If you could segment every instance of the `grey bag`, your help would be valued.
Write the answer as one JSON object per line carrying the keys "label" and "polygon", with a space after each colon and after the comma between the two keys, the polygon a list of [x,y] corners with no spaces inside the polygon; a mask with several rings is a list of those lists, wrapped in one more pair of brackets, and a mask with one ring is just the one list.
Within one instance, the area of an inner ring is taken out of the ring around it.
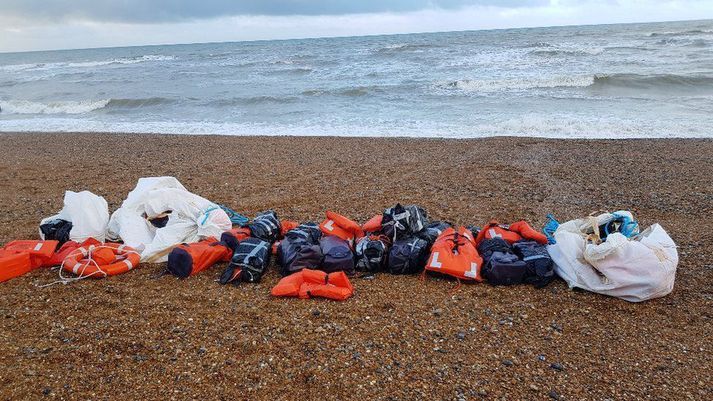
{"label": "grey bag", "polygon": [[532,284],[537,288],[541,288],[549,284],[555,278],[553,262],[545,246],[533,241],[521,241],[513,244],[513,251],[526,263],[527,267],[525,282]]}
{"label": "grey bag", "polygon": [[423,230],[428,224],[428,219],[426,211],[419,206],[413,205],[402,206],[401,204],[396,204],[395,206],[387,209],[383,212],[382,227],[383,233],[393,240],[395,238],[407,237],[415,234]]}
{"label": "grey bag", "polygon": [[398,240],[391,247],[388,260],[388,271],[392,274],[414,274],[420,272],[424,268],[429,256],[430,246],[426,240],[416,237],[411,237]]}
{"label": "grey bag", "polygon": [[323,259],[320,270],[330,273],[338,271],[343,271],[350,275],[354,273],[355,268],[354,259],[354,255],[348,242],[338,237],[331,235],[325,235],[320,241],[320,245],[323,256]]}

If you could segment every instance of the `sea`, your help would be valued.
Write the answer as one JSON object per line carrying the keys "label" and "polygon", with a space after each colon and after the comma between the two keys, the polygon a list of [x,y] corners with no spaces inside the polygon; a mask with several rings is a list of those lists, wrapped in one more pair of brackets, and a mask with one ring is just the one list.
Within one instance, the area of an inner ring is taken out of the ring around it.
{"label": "sea", "polygon": [[610,138],[713,137],[713,20],[701,21],[514,29],[351,37],[129,47],[12,53],[0,53],[0,132],[131,132],[167,134],[278,135],[478,138],[493,136],[518,136],[564,138]]}

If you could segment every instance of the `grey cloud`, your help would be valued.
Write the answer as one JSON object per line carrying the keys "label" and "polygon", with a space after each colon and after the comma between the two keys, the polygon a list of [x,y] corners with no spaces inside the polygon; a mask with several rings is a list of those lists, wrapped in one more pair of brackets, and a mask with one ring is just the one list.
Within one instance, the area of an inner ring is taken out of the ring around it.
{"label": "grey cloud", "polygon": [[549,4],[549,0],[190,0],[11,0],[1,0],[0,5],[0,15],[30,19],[39,19],[53,21],[63,21],[77,19],[96,21],[129,22],[136,23],[171,22],[178,21],[240,15],[264,15],[277,16],[300,15],[335,15],[386,12],[405,12],[436,8],[455,9],[471,6],[523,7]]}

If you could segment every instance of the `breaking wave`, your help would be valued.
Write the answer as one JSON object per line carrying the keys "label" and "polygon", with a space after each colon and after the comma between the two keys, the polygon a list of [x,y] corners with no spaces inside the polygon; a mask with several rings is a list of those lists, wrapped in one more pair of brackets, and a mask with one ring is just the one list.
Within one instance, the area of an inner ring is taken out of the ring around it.
{"label": "breaking wave", "polygon": [[95,100],[73,101],[36,102],[24,100],[18,100],[0,101],[0,113],[5,114],[83,114],[102,109],[134,109],[161,105],[175,103],[176,100],[158,97],[150,98],[124,99],[105,99]]}
{"label": "breaking wave", "polygon": [[119,58],[107,60],[92,61],[72,62],[41,63],[25,64],[16,64],[0,66],[0,71],[14,72],[23,71],[41,71],[62,68],[87,68],[111,65],[134,64],[146,62],[167,61],[174,60],[176,56],[156,55],[143,55],[143,56]]}
{"label": "breaking wave", "polygon": [[597,74],[589,76],[556,77],[548,78],[521,78],[497,80],[475,80],[465,79],[439,84],[440,88],[456,89],[466,92],[480,92],[523,91],[531,89],[566,88],[592,88],[596,89],[609,88],[652,89],[696,89],[713,88],[713,77],[696,75],[690,76],[671,74],[644,75],[634,74]]}
{"label": "breaking wave", "polygon": [[490,92],[513,91],[542,88],[575,87],[586,87],[594,84],[594,76],[575,76],[571,77],[537,78],[519,78],[496,80],[475,80],[467,79],[438,84],[440,88],[456,89],[467,92]]}
{"label": "breaking wave", "polygon": [[61,101],[45,103],[22,100],[18,100],[4,101],[0,102],[0,113],[5,114],[82,114],[106,107],[112,99],[103,99],[92,101]]}

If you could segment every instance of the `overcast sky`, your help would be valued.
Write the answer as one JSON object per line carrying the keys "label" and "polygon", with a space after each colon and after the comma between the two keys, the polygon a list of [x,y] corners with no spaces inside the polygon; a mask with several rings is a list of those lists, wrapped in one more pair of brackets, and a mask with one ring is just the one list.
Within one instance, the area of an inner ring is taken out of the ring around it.
{"label": "overcast sky", "polygon": [[680,20],[713,18],[713,0],[121,0],[0,0],[0,51],[16,51],[174,43],[184,43],[378,34],[561,25]]}

